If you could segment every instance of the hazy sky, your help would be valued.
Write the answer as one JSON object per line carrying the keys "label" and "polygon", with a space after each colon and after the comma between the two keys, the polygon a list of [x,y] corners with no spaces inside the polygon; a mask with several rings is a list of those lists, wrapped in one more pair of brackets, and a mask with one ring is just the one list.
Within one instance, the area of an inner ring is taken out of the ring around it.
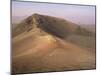
{"label": "hazy sky", "polygon": [[12,4],[12,16],[23,16],[21,17],[26,16],[30,16],[32,14],[37,13],[51,16],[60,17],[73,22],[79,24],[86,24],[91,25],[95,24],[95,6],[83,6],[77,5],[59,4],[42,3],[30,2],[19,2],[13,1]]}

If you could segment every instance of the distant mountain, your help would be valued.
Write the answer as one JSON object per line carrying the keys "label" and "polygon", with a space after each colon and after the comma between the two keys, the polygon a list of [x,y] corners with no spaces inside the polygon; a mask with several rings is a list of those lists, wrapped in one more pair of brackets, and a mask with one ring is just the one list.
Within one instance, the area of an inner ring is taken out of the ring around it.
{"label": "distant mountain", "polygon": [[34,14],[30,16],[25,19],[26,20],[21,21],[21,23],[17,24],[15,28],[13,30],[13,36],[16,36],[26,31],[29,31],[35,29],[33,28],[37,28],[41,29],[41,30],[51,34],[62,38],[67,37],[67,35],[72,34],[87,35],[92,35],[92,32],[89,31],[84,28],[82,28],[78,25],[66,20],[62,19],[63,18],[58,18],[45,15],[35,14]]}
{"label": "distant mountain", "polygon": [[12,24],[20,23],[23,19],[27,18],[27,16],[12,16]]}
{"label": "distant mountain", "polygon": [[91,32],[95,33],[96,31],[96,25],[82,25],[81,27],[85,28],[86,29]]}

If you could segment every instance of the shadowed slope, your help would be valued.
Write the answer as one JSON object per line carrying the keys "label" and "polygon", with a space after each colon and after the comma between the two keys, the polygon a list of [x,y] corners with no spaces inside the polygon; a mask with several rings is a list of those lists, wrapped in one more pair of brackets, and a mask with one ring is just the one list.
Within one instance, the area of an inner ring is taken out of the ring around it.
{"label": "shadowed slope", "polygon": [[16,28],[13,29],[13,36],[16,36],[24,32],[30,31],[32,29],[37,28],[35,27],[42,29],[42,30],[47,32],[58,37],[64,38],[68,36],[66,35],[72,34],[87,35],[92,35],[93,33],[89,31],[85,30],[87,29],[82,28],[76,24],[73,23],[69,21],[59,18],[49,16],[37,14],[34,14],[30,16],[17,25]]}

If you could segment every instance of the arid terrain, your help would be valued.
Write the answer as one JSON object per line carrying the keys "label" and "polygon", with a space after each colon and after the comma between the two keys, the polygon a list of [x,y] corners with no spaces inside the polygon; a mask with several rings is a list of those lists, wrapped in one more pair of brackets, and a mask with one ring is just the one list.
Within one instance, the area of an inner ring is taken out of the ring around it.
{"label": "arid terrain", "polygon": [[96,55],[95,46],[95,31],[91,31],[86,28],[68,21],[61,18],[53,17],[45,15],[35,14],[33,14],[22,21],[16,25],[17,26],[12,29],[12,72],[13,74],[24,73],[28,73],[43,72],[60,71],[79,70],[95,69],[96,68],[95,53]]}

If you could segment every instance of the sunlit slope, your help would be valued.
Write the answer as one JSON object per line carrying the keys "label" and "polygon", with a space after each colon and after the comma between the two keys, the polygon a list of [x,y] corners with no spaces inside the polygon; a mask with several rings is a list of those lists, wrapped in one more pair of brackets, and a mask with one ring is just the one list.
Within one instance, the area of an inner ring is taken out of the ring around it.
{"label": "sunlit slope", "polygon": [[13,72],[18,73],[36,72],[50,71],[54,71],[69,70],[86,69],[91,69],[95,68],[95,57],[94,53],[90,52],[88,52],[88,51],[81,48],[80,47],[69,42],[66,42],[63,40],[54,36],[50,35],[46,33],[45,34],[40,36],[34,37],[32,30],[29,34],[27,33],[20,34],[20,35],[15,38],[14,37],[13,44]]}

